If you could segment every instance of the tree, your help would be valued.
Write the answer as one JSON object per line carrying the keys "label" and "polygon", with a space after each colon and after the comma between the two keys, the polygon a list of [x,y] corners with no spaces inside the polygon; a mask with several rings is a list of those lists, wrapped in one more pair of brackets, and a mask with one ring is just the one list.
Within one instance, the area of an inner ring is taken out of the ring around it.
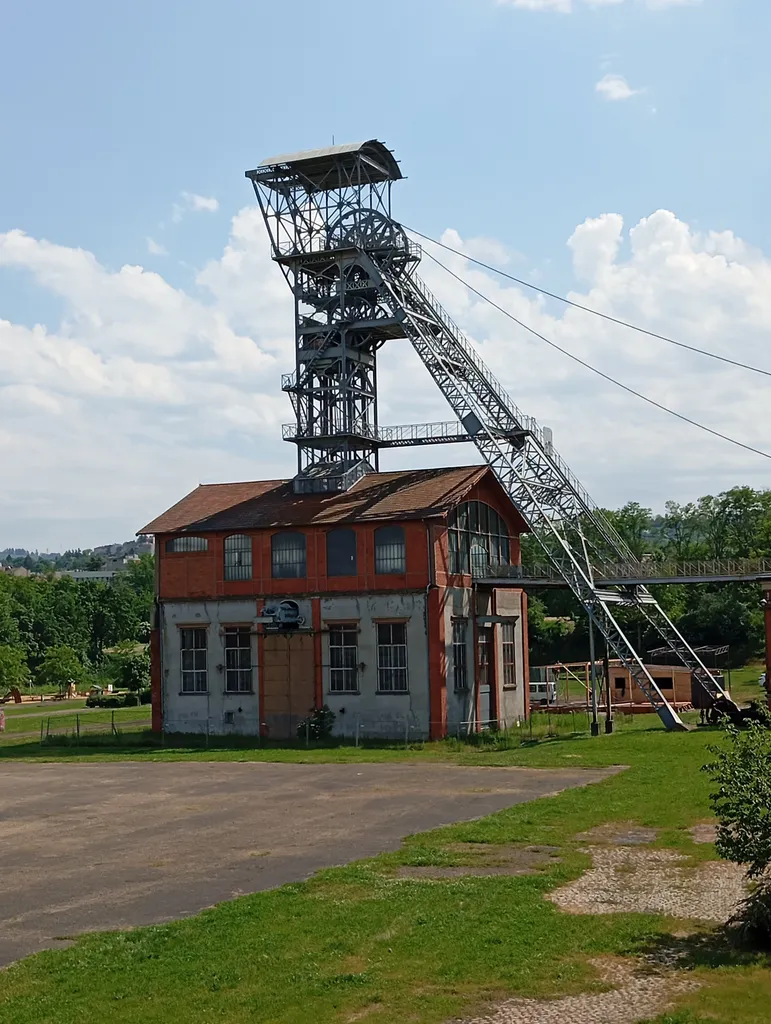
{"label": "tree", "polygon": [[22,688],[30,682],[30,674],[24,650],[19,647],[5,644],[0,646],[0,695],[4,694],[13,687]]}
{"label": "tree", "polygon": [[115,668],[115,676],[119,687],[127,689],[132,692],[141,691],[150,687],[150,662],[149,649],[133,643],[122,643],[113,653],[111,657]]}
{"label": "tree", "polygon": [[67,645],[60,645],[47,650],[37,674],[37,683],[45,686],[58,688],[63,691],[72,683],[77,684],[83,680],[85,672],[84,668],[75,651]]}
{"label": "tree", "polygon": [[771,715],[758,705],[755,710],[763,720],[749,723],[744,730],[727,726],[728,746],[710,748],[716,759],[703,767],[711,776],[716,787],[711,794],[711,803],[718,820],[716,846],[721,856],[745,867],[748,879],[752,884],[750,895],[733,921],[744,938],[769,942],[771,934],[771,812]]}

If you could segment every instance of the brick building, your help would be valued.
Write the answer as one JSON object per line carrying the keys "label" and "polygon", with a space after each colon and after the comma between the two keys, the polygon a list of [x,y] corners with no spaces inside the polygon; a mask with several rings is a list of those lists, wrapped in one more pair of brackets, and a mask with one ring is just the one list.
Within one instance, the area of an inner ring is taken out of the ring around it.
{"label": "brick building", "polygon": [[[483,583],[489,564],[518,564],[522,521],[488,467],[368,473],[345,492],[296,494],[291,480],[202,485],[140,531],[156,537],[157,620],[152,639],[153,727],[170,732],[259,733],[275,738],[292,736],[310,708],[327,704],[335,713],[335,732],[342,735],[439,737],[492,721],[507,726],[527,715],[528,689],[526,596],[518,587],[494,588]],[[295,618],[291,629],[275,628],[270,622]]]}

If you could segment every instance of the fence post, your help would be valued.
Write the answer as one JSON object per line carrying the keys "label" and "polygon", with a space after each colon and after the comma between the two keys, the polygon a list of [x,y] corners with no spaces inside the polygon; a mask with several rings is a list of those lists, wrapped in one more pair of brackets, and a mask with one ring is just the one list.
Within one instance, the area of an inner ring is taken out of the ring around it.
{"label": "fence post", "polygon": [[310,719],[306,718],[305,725],[305,745],[307,749],[309,746],[309,720]]}
{"label": "fence post", "polygon": [[116,735],[116,731],[114,718],[115,712],[113,708],[111,715],[111,733],[114,737]]}
{"label": "fence post", "polygon": [[80,736],[80,731],[79,714],[76,714],[76,745],[79,746]]}
{"label": "fence post", "polygon": [[358,748],[359,744],[359,732],[360,720],[357,714],[355,725],[355,747]]}
{"label": "fence post", "polygon": [[50,731],[50,718],[49,716],[46,720],[46,739],[50,738],[49,737]]}
{"label": "fence post", "polygon": [[43,741],[44,721],[41,718],[40,729],[40,745],[42,749]]}
{"label": "fence post", "polygon": [[409,744],[409,718],[405,715],[405,748],[407,748]]}

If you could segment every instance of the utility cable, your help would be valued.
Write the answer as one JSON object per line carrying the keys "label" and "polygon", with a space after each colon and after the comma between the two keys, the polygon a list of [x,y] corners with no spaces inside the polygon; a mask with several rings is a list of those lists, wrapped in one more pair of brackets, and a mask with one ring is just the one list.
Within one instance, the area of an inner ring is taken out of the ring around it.
{"label": "utility cable", "polygon": [[412,228],[402,225],[403,229],[417,236],[491,272],[499,275],[521,286],[558,301],[564,304],[591,314],[606,321],[678,347],[740,368],[771,377],[771,371],[767,370],[688,344],[649,330],[574,301],[510,274],[501,269],[486,263]]}
{"label": "utility cable", "polygon": [[500,312],[529,333],[585,368],[637,398],[675,417],[716,437],[764,458],[771,459],[770,454],[722,433],[666,406],[621,382],[557,344],[520,320],[488,296],[484,294],[442,263],[437,257],[427,253],[430,259],[468,290]]}

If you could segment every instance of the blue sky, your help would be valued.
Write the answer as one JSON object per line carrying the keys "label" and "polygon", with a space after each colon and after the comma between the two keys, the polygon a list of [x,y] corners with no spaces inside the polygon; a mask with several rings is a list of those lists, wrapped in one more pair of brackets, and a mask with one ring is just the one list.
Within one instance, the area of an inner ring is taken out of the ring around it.
{"label": "blue sky", "polygon": [[[252,201],[243,172],[269,154],[376,136],[392,146],[408,178],[395,192],[396,211],[405,222],[436,235],[453,228],[459,240],[484,239],[517,271],[557,289],[600,287],[599,279],[582,284],[568,240],[585,221],[618,214],[625,224],[616,245],[611,222],[603,221],[620,270],[630,254],[629,228],[662,209],[691,231],[695,273],[716,247],[705,236],[730,232],[727,274],[719,311],[700,322],[698,292],[681,307],[656,304],[657,324],[697,342],[706,330],[713,348],[737,346],[737,337],[714,326],[731,309],[747,322],[747,356],[764,359],[758,303],[737,280],[746,270],[761,297],[768,281],[764,253],[771,254],[768,40],[771,36],[771,8],[757,0],[508,0],[283,1],[241,0],[117,4],[31,0],[4,8],[0,70],[0,234],[22,230],[36,245],[7,244],[0,265],[0,315],[10,339],[0,350],[0,388],[11,387],[0,420],[0,450],[11,481],[0,505],[0,546],[98,543],[126,537],[199,480],[291,472],[291,451],[256,457],[286,413],[277,383],[288,350],[260,336],[265,323],[292,339],[274,270],[262,257],[250,268],[258,278],[236,282],[226,256],[264,243],[236,218]],[[136,320],[136,293],[115,276],[126,265],[144,268],[143,285],[163,290],[170,303],[191,302],[189,333],[163,355],[164,380],[174,380],[174,361],[189,362],[226,322],[230,331],[276,361],[263,381],[256,372],[252,412],[186,441],[183,427],[202,400],[197,386],[180,398],[156,377],[141,409],[116,379],[148,381],[158,364],[138,353],[136,335],[152,329],[152,321]],[[661,476],[645,412],[631,411],[640,463],[619,474],[611,452],[592,462],[585,455],[592,442],[587,402],[614,402],[568,368],[551,381],[546,362],[540,382],[527,381],[525,404],[515,375],[505,381],[517,400],[570,435],[572,420],[560,421],[566,401],[581,409],[582,441],[565,453],[600,500],[614,504],[633,497],[660,505],[667,496],[686,498],[745,479],[760,484],[766,467],[703,444],[694,476]],[[79,391],[13,354],[38,344],[28,331],[43,324],[51,339],[45,359],[60,359],[52,347],[70,343],[78,366],[93,352],[114,374],[102,388]],[[736,410],[690,407],[682,392],[701,389],[703,367],[673,358],[669,371],[649,376],[652,391],[763,447],[763,435]],[[458,295],[442,296],[495,361],[496,341]],[[629,309],[623,291],[604,295],[610,308],[648,317],[651,281],[667,281],[668,273],[655,273]],[[445,413],[417,394],[412,408],[393,406],[400,422]],[[102,274],[85,287],[77,250],[91,253]],[[125,492],[108,495],[92,478],[117,469]],[[654,239],[635,268],[642,275],[663,247]],[[609,335],[595,355],[605,367],[620,341]],[[211,315],[216,324],[202,342],[194,319]],[[580,338],[560,324],[582,352],[592,354],[592,337]],[[171,474],[151,465],[166,457],[178,468]],[[623,369],[637,379],[634,351]],[[553,408],[539,393],[564,396]],[[251,283],[254,296],[255,323],[248,307]],[[735,388],[759,384],[741,377]],[[683,445],[703,443],[684,433]]]}

